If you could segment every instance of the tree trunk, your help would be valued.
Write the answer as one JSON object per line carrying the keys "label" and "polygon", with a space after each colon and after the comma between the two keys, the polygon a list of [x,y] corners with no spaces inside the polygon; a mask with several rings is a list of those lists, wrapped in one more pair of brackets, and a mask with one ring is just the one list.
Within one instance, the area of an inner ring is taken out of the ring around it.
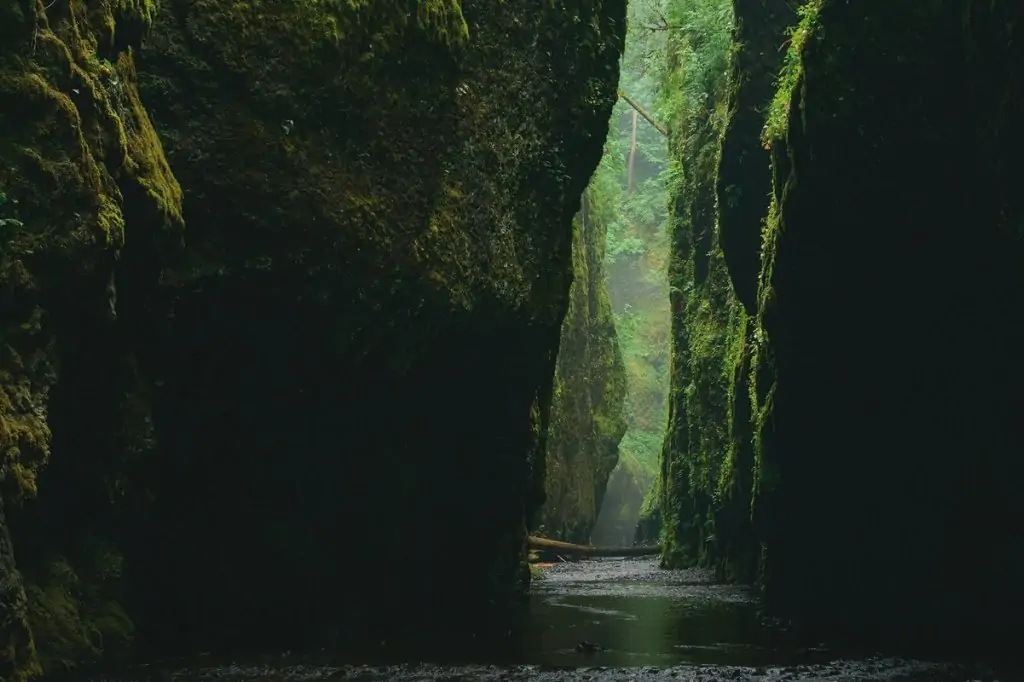
{"label": "tree trunk", "polygon": [[528,549],[557,554],[562,556],[585,557],[626,557],[647,556],[660,554],[661,548],[657,546],[611,547],[598,547],[579,545],[533,536],[529,536],[528,541]]}
{"label": "tree trunk", "polygon": [[632,195],[634,188],[634,168],[637,149],[637,136],[638,114],[635,109],[632,113],[632,134],[631,145],[628,163],[627,195]]}

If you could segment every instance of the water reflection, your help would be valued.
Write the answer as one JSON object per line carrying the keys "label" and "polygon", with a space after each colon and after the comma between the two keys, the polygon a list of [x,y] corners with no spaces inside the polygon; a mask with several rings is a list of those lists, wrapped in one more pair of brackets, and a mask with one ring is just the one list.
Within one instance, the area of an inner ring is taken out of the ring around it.
{"label": "water reflection", "polygon": [[[564,667],[595,666],[665,666],[683,664],[705,664],[758,666],[808,662],[830,658],[825,652],[812,650],[784,640],[781,634],[763,625],[758,616],[756,603],[746,589],[714,584],[706,573],[696,571],[674,572],[658,570],[653,560],[607,560],[551,568],[546,579],[535,582],[528,625],[518,662]],[[605,649],[597,652],[576,651],[580,642],[586,641]]]}
{"label": "water reflection", "polygon": [[[824,650],[802,644],[760,622],[752,595],[743,588],[715,584],[705,571],[659,571],[653,559],[593,561],[547,568],[545,580],[535,582],[525,628],[503,629],[498,641],[481,635],[480,623],[462,623],[470,628],[469,637],[455,636],[441,628],[421,632],[414,647],[387,642],[350,651],[329,647],[314,651],[287,653],[255,652],[231,656],[157,662],[118,673],[90,675],[78,670],[71,679],[110,682],[284,682],[340,680],[355,682],[438,682],[453,680],[484,682],[528,681],[571,682],[652,679],[660,669],[666,676],[683,681],[722,679],[750,682],[767,678],[809,682],[852,680],[939,682],[965,682],[969,680],[1020,679],[948,665],[908,660],[835,656]],[[585,640],[602,649],[590,652],[578,645]],[[550,668],[583,668],[576,672]]]}

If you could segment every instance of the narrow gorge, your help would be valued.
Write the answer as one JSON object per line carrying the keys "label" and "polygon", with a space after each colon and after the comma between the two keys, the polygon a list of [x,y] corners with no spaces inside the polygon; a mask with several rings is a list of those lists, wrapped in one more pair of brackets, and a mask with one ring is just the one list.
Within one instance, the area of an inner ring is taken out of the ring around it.
{"label": "narrow gorge", "polygon": [[[682,638],[763,634],[760,614],[820,639],[794,648],[811,667],[817,641],[904,656],[1011,655],[1024,625],[1024,512],[1017,502],[1022,372],[1013,360],[1024,339],[1015,311],[1024,297],[1024,199],[1011,178],[1024,150],[1024,5],[974,0],[573,0],[294,0],[6,0],[0,13],[0,682],[69,678],[201,656],[278,660],[292,652],[327,652],[347,662],[430,663],[464,655],[492,668],[360,671],[336,679],[553,679],[547,659],[492,647],[493,642],[559,642],[556,668],[617,679],[760,679],[792,641],[744,641],[748,667],[716,668],[697,655],[676,671]],[[660,544],[661,568],[631,560],[530,567],[529,534],[586,545]],[[676,608],[681,620],[609,643],[580,638],[603,618],[664,619]],[[906,677],[890,662],[862,679],[967,680],[978,675]],[[694,620],[694,593],[726,609]],[[839,679],[843,673],[808,667],[794,679]],[[624,594],[646,601],[639,616],[621,604]],[[145,679],[210,680],[192,672]],[[300,679],[240,674],[216,679]],[[671,654],[631,654],[649,644]]]}

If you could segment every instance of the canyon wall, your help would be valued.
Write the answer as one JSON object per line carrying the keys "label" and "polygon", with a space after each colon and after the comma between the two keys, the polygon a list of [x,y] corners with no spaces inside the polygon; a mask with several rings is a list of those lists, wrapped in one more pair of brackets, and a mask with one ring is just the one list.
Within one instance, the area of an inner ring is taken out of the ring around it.
{"label": "canyon wall", "polygon": [[[4,651],[0,679],[20,679],[47,668],[130,655],[332,643],[338,646],[422,639],[422,632],[504,628],[528,576],[522,561],[526,522],[542,501],[545,441],[557,349],[572,276],[572,220],[607,133],[624,33],[624,2],[573,2],[539,8],[520,2],[252,3],[75,1],[60,4],[10,3],[0,18],[0,325],[0,441],[5,519],[0,536]],[[456,576],[445,563],[469,539],[479,570]]]}
{"label": "canyon wall", "polygon": [[[676,339],[672,421],[662,483],[667,563],[714,565],[731,577],[759,581],[772,611],[836,636],[903,647],[1001,648],[1020,627],[1023,514],[1013,492],[1020,475],[1019,372],[1013,360],[1024,334],[1013,313],[1024,295],[1024,202],[1012,189],[1013,163],[1024,151],[1024,137],[1015,123],[1024,112],[1022,10],[1010,4],[814,1],[795,12],[784,3],[735,1],[731,79],[695,86],[729,105],[720,117],[712,105],[695,119],[720,131],[716,170],[678,126],[680,157],[705,184],[677,192],[677,213],[690,217],[676,226]],[[716,187],[715,195],[695,204],[701,186]],[[713,213],[696,232],[697,207]]]}

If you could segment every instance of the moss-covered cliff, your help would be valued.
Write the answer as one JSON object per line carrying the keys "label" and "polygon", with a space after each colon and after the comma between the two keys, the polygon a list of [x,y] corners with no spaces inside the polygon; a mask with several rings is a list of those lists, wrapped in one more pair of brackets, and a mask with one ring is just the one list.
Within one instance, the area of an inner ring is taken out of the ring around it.
{"label": "moss-covered cliff", "polygon": [[626,393],[626,375],[605,282],[604,264],[607,208],[590,199],[589,192],[584,195],[581,211],[574,224],[573,247],[573,281],[570,291],[569,308],[563,323],[555,376],[546,457],[547,464],[545,484],[546,502],[538,519],[546,535],[566,541],[587,544],[601,508],[608,480],[618,461],[618,447],[626,428],[624,405]]}
{"label": "moss-covered cliff", "polygon": [[[132,353],[125,343],[138,312],[130,297],[119,297],[123,275],[142,253],[159,248],[181,226],[181,192],[137,92],[135,66],[125,43],[152,18],[149,3],[6,3],[0,11],[0,191],[4,196],[0,225],[0,468],[6,517],[0,531],[0,640],[0,679],[15,680],[39,671],[38,648],[47,660],[91,657],[103,637],[114,647],[129,633],[110,583],[119,563],[116,553],[104,553],[92,538],[92,525],[105,520],[89,513],[113,494],[131,414],[120,405],[133,390]],[[74,475],[74,485],[47,489],[51,479]],[[135,282],[140,293],[148,282]]]}
{"label": "moss-covered cliff", "polygon": [[[1024,136],[1014,123],[1024,111],[1019,33],[1024,11],[1009,4],[814,1],[797,14],[780,2],[737,2],[733,71],[727,88],[682,77],[681,85],[731,102],[715,170],[702,154],[704,139],[687,121],[673,123],[683,178],[675,193],[674,309],[676,328],[671,423],[662,479],[667,562],[709,562],[740,578],[759,576],[773,612],[859,639],[914,644],[1005,645],[1020,627],[1022,548],[1015,540],[1024,520],[1013,489],[1020,475],[1016,388],[1023,378],[1012,360],[1024,334],[1010,312],[1024,293],[1022,234],[1024,203],[1010,188],[1013,161],[1024,153]],[[688,44],[708,59],[708,42]],[[717,187],[717,202],[701,193]],[[712,108],[700,119],[716,123]]]}
{"label": "moss-covered cliff", "polygon": [[[749,499],[749,438],[744,439],[741,420],[731,422],[732,413],[742,409],[746,392],[734,382],[745,362],[746,315],[735,294],[722,249],[716,193],[720,140],[730,116],[727,73],[732,17],[727,1],[699,5],[679,4],[674,22],[690,27],[669,44],[670,52],[665,84],[669,91],[670,152],[675,173],[671,191],[670,215],[673,240],[669,276],[673,340],[669,425],[663,453],[660,503],[647,516],[663,525],[664,561],[670,565],[712,564],[729,555],[724,549],[745,531]],[[699,49],[700,59],[687,58]],[[726,566],[735,575],[737,567]]]}
{"label": "moss-covered cliff", "polygon": [[652,519],[665,518],[665,560],[674,566],[698,563],[715,567],[725,577],[748,581],[756,578],[759,549],[753,517],[755,470],[751,397],[751,366],[755,335],[756,288],[761,246],[761,226],[768,211],[771,186],[770,157],[762,142],[767,104],[773,97],[790,29],[798,17],[787,0],[713,1],[688,6],[699,30],[681,36],[673,46],[677,52],[697,53],[696,66],[670,63],[668,82],[673,88],[668,96],[680,118],[673,140],[674,159],[680,170],[673,192],[674,258],[670,279],[675,310],[673,414],[663,459],[663,488],[659,507],[652,511]]}
{"label": "moss-covered cliff", "polygon": [[[137,591],[141,609],[170,629],[151,632],[149,639],[181,637],[175,621],[191,623],[187,644],[248,645],[262,637],[302,636],[345,613],[341,637],[419,637],[440,610],[474,632],[517,593],[525,519],[537,505],[551,379],[570,278],[571,219],[603,144],[622,39],[621,6],[587,4],[529,13],[523,4],[462,3],[469,38],[458,33],[462,18],[438,33],[432,26],[388,32],[396,17],[368,5],[362,22],[313,4],[276,10],[178,2],[165,11],[142,58],[143,90],[186,196],[191,249],[165,290],[173,302],[174,320],[156,331],[148,363],[162,387],[155,397],[156,422],[168,435],[154,478],[159,482],[151,523],[168,552],[138,551],[150,574]],[[443,561],[471,538],[482,570],[455,577]],[[364,581],[357,590],[334,578],[357,558]],[[210,491],[202,505],[181,492],[199,485]],[[187,556],[170,550],[184,542],[207,549]],[[339,35],[334,22],[366,33]]]}
{"label": "moss-covered cliff", "polygon": [[1019,539],[1024,520],[1017,487],[1022,475],[1019,387],[1024,377],[1015,359],[1024,341],[1024,329],[1013,317],[1024,296],[1024,200],[1015,185],[1013,168],[1024,154],[1023,6],[1018,3],[936,2],[843,2],[827,0],[806,6],[790,70],[782,82],[768,130],[775,180],[760,293],[757,391],[766,587],[771,603],[788,613],[853,634],[902,641],[985,646],[1015,645],[1013,633],[1022,631],[1024,551]]}
{"label": "moss-covered cliff", "polygon": [[[263,3],[165,2],[164,3],[8,3],[0,19],[0,291],[0,443],[7,524],[0,527],[4,653],[0,678],[15,679],[38,671],[36,648],[50,664],[85,660],[134,634],[142,651],[308,644],[331,626],[342,640],[400,641],[442,616],[479,631],[520,592],[525,520],[540,503],[551,380],[571,275],[571,223],[588,178],[600,157],[615,90],[624,26],[624,2],[578,2],[539,8],[520,2]],[[443,561],[470,538],[481,570],[454,578]],[[153,39],[140,54],[140,40],[154,21]]]}

